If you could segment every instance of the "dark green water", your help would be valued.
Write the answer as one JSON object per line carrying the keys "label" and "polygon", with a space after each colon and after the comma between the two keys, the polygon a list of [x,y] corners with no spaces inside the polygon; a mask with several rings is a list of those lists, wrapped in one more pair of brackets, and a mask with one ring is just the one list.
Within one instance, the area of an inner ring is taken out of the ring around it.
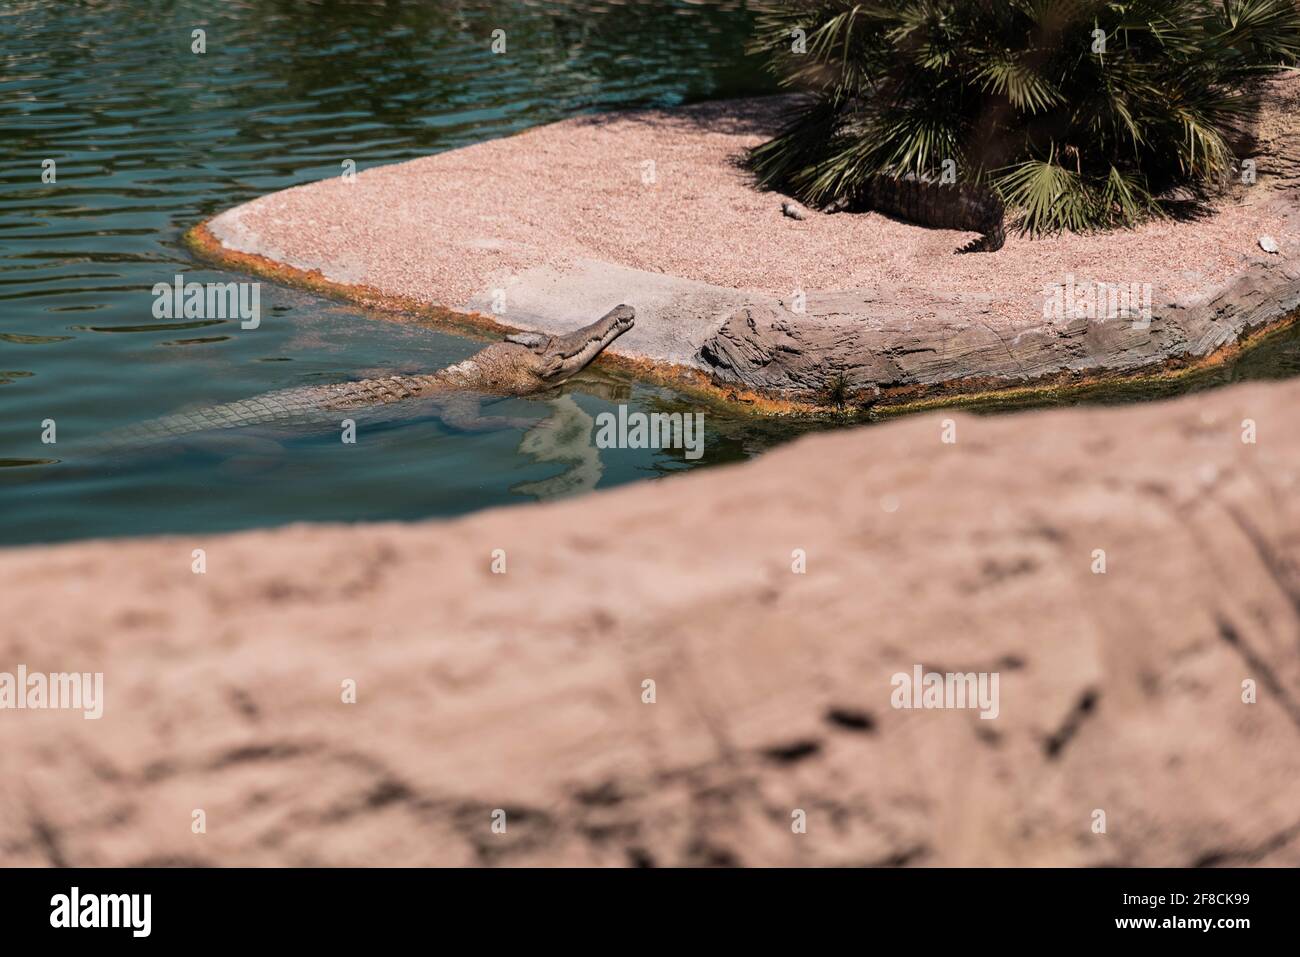
{"label": "dark green water", "polygon": [[[481,344],[426,328],[369,318],[357,309],[264,283],[258,334],[240,336],[234,320],[204,325],[154,319],[152,287],[180,273],[195,282],[244,280],[197,264],[179,242],[185,229],[221,210],[277,189],[338,174],[340,156],[354,157],[363,168],[461,146],[583,111],[728,96],[770,89],[742,51],[751,19],[742,5],[713,3],[445,2],[51,0],[39,2],[0,1],[0,543],[228,529],[310,520],[414,519],[567,494],[749,457],[812,426],[731,417],[708,409],[704,457],[691,463],[681,451],[595,449],[590,419],[620,402],[642,411],[689,408],[671,393],[607,375],[588,375],[547,400],[515,403],[513,414],[551,419],[555,429],[463,434],[428,419],[383,423],[346,448],[334,437],[303,437],[273,451],[235,447],[91,458],[88,449],[112,429],[191,407],[382,370],[431,369],[469,356]],[[1244,377],[1273,377],[1300,372],[1300,339],[1291,332],[1241,363],[1178,387],[1199,388]],[[507,30],[509,56],[490,54],[494,29]],[[208,53],[198,57],[190,50],[193,29],[206,30]],[[1099,402],[1152,397],[1111,391],[1094,396]],[[57,182],[42,183],[42,162],[57,163]],[[58,442],[41,442],[44,421],[56,422]]]}
{"label": "dark green water", "polygon": [[[682,3],[180,2],[0,2],[0,543],[228,529],[305,520],[412,519],[565,494],[748,457],[791,431],[708,416],[704,457],[689,462],[682,451],[595,449],[587,418],[621,401],[638,410],[683,406],[671,393],[604,376],[577,381],[560,399],[516,404],[515,415],[550,419],[561,427],[530,435],[516,429],[475,435],[455,432],[433,419],[393,422],[344,448],[335,436],[290,441],[279,454],[233,447],[89,459],[86,452],[106,431],[182,409],[377,370],[432,369],[466,357],[482,344],[424,328],[376,320],[351,307],[263,283],[259,332],[241,336],[234,320],[201,326],[154,319],[151,287],[180,273],[197,282],[240,280],[196,263],[179,241],[186,228],[217,212],[270,191],[339,173],[339,156],[355,157],[362,168],[465,145],[586,110],[673,103],[767,88],[742,53],[750,15],[739,5]],[[490,53],[492,30],[507,30],[508,56]],[[205,29],[208,53],[191,53],[191,30]],[[56,183],[41,182],[44,159],[56,160]],[[41,442],[43,421],[55,421],[57,443]]]}

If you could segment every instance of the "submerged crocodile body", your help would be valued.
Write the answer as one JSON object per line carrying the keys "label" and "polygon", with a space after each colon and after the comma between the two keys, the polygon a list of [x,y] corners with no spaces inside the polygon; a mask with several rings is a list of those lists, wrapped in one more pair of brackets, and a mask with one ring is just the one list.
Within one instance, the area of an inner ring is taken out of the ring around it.
{"label": "submerged crocodile body", "polygon": [[985,187],[968,184],[944,184],[911,176],[899,178],[875,175],[854,207],[873,210],[927,227],[980,232],[981,237],[960,248],[959,253],[1001,250],[1005,240],[1005,213],[1003,201],[997,193]]}
{"label": "submerged crocodile body", "polygon": [[336,428],[342,416],[380,406],[410,402],[430,407],[452,428],[476,431],[532,425],[533,421],[480,415],[480,398],[523,396],[548,391],[585,369],[606,347],[634,325],[634,310],[621,304],[592,324],[563,335],[554,336],[535,332],[515,333],[460,362],[428,374],[403,375],[281,390],[256,397],[169,416],[119,430],[112,438],[112,446],[156,443],[200,433],[259,426],[290,428],[331,423]]}

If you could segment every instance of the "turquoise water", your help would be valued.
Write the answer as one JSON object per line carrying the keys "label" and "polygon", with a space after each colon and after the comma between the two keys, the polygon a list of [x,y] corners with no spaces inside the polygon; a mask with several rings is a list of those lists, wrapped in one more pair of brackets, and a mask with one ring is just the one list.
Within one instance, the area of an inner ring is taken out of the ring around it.
{"label": "turquoise water", "polygon": [[[396,323],[303,292],[262,283],[262,328],[242,336],[233,320],[206,324],[154,318],[152,287],[180,273],[198,283],[248,279],[200,265],[180,244],[184,230],[224,209],[277,189],[338,174],[341,155],[366,168],[477,142],[583,111],[680,102],[771,90],[757,66],[742,54],[751,19],[743,5],[726,3],[436,2],[69,0],[0,3],[0,543],[225,530],[292,522],[413,519],[549,498],[746,458],[813,425],[733,417],[708,408],[704,457],[692,462],[681,450],[596,449],[591,439],[593,417],[624,402],[634,411],[697,410],[675,394],[605,373],[589,373],[555,396],[510,405],[508,415],[550,420],[551,428],[459,434],[432,418],[367,421],[355,446],[343,446],[336,436],[292,436],[275,444],[240,440],[99,456],[92,449],[108,431],[191,407],[240,399],[278,389],[393,371],[428,370],[465,358],[482,344],[419,325]],[[1170,387],[1177,391],[1300,373],[1300,334],[1290,331],[1240,362]],[[1134,401],[1168,390],[1099,389],[1094,401]],[[489,52],[495,29],[506,30],[508,56]],[[191,53],[191,33],[205,29],[208,53]],[[42,163],[56,162],[57,182],[42,183]],[[42,443],[43,423],[53,420],[58,442]]]}
{"label": "turquoise water", "polygon": [[[767,88],[742,51],[750,17],[740,5],[686,3],[106,2],[8,2],[0,8],[0,543],[241,528],[303,520],[412,519],[551,497],[748,457],[791,431],[706,416],[705,454],[693,462],[680,450],[594,449],[590,418],[622,401],[635,410],[686,408],[672,393],[604,375],[590,375],[543,401],[515,403],[514,416],[551,419],[555,429],[464,434],[430,418],[374,423],[349,447],[336,436],[292,438],[276,447],[241,441],[94,456],[93,446],[110,430],[186,408],[383,371],[428,370],[465,358],[483,343],[382,319],[319,297],[262,283],[262,328],[241,336],[235,320],[202,325],[154,318],[152,287],[180,273],[197,282],[248,280],[200,265],[180,244],[184,230],[219,211],[265,193],[338,173],[340,155],[367,167],[457,147],[586,110],[679,102]],[[506,30],[508,56],[489,52],[494,29]],[[194,28],[206,30],[207,54],[190,52]],[[56,161],[56,183],[41,182],[45,159]],[[41,442],[45,421],[55,422],[55,444]]]}

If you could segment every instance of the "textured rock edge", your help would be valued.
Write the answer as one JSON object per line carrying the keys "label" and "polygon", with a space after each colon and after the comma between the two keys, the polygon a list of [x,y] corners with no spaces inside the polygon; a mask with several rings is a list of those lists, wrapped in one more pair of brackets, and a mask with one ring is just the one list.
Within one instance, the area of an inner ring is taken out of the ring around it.
{"label": "textured rock edge", "polygon": [[[0,753],[23,773],[0,776],[0,858],[7,864],[138,865],[613,864],[708,865],[1300,865],[1300,645],[1300,436],[1292,426],[1300,382],[1236,387],[1165,403],[991,417],[955,414],[956,443],[943,444],[938,416],[805,438],[753,462],[548,505],[495,510],[452,522],[313,527],[0,550],[1,667],[105,672],[104,718],[86,722],[78,712],[13,712],[0,716]],[[970,711],[902,711],[890,707],[890,676],[920,663],[930,669],[1001,673],[1000,717],[986,722]],[[194,546],[207,549],[208,574],[190,573]],[[492,549],[507,551],[508,574],[490,573]],[[357,681],[358,704],[341,703],[342,680]],[[192,809],[206,811],[207,833],[190,832]],[[1258,704],[1240,700],[1245,678],[1258,684]],[[807,552],[807,573],[792,573],[793,548]],[[507,811],[508,833],[491,831],[493,810]],[[807,812],[807,833],[791,831],[793,810]],[[1257,444],[1241,442],[1244,419],[1257,426]],[[656,680],[657,702],[642,702],[644,679]],[[1107,551],[1107,574],[1094,574],[1097,548]],[[1092,830],[1097,809],[1106,812],[1106,834]]]}

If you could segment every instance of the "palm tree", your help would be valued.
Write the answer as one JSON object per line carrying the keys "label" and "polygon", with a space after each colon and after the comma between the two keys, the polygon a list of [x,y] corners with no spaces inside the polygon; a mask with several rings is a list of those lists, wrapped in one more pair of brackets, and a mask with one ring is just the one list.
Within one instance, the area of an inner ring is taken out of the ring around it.
{"label": "palm tree", "polygon": [[943,179],[944,172],[993,190],[1019,215],[1019,227],[1030,234],[1127,226],[1166,213],[1175,190],[1201,200],[1230,173],[1236,160],[1229,143],[1258,110],[1260,80],[1300,57],[1300,15],[1294,0],[791,0],[761,3],[752,50],[765,52],[781,84],[810,94],[786,129],[750,154],[751,167],[762,185],[791,193],[812,206],[853,202],[873,176]]}

